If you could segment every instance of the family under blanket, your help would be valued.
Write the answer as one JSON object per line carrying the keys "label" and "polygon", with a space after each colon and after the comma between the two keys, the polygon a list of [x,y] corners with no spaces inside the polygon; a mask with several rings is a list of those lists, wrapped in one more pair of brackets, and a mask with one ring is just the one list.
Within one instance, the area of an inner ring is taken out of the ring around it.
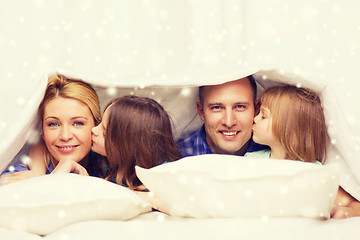
{"label": "family under blanket", "polygon": [[[318,94],[310,89],[287,85],[271,87],[261,93],[259,100],[256,99],[257,84],[251,75],[244,78],[217,85],[200,86],[199,91],[198,114],[204,123],[200,129],[175,143],[172,131],[170,118],[162,106],[154,100],[146,97],[124,96],[111,101],[105,109],[102,120],[98,96],[91,85],[79,79],[72,79],[60,74],[56,74],[49,77],[45,94],[38,110],[41,126],[42,138],[40,142],[28,148],[29,164],[19,164],[3,172],[0,181],[1,185],[46,174],[65,173],[75,173],[100,177],[129,188],[143,196],[148,191],[137,177],[135,171],[136,165],[147,169],[168,162],[175,161],[183,157],[204,154],[227,154],[265,158],[286,159],[321,164],[325,162],[328,137],[322,105]],[[339,188],[331,214],[331,218],[343,218],[360,216],[360,203],[340,187]],[[158,209],[166,212],[159,203]],[[156,200],[153,204],[157,206]]]}

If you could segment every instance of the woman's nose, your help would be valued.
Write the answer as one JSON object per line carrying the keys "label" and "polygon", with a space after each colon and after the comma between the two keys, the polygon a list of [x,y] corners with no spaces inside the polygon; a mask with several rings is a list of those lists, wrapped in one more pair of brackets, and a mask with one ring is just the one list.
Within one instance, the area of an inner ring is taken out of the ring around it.
{"label": "woman's nose", "polygon": [[71,131],[71,128],[70,127],[65,125],[66,126],[62,126],[61,128],[60,139],[64,141],[68,141],[72,139],[73,135]]}

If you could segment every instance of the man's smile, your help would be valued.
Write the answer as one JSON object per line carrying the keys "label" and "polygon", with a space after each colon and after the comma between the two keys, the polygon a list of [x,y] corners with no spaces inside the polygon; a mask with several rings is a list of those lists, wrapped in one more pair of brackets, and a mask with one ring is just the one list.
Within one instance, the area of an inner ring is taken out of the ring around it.
{"label": "man's smile", "polygon": [[236,135],[241,131],[219,131],[220,133],[226,136],[232,136]]}

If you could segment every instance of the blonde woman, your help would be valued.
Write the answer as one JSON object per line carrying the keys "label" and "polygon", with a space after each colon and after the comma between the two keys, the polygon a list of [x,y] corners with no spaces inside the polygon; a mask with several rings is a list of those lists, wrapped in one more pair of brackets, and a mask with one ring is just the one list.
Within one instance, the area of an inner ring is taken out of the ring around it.
{"label": "blonde woman", "polygon": [[[15,166],[15,172],[4,175],[0,180],[3,184],[31,177],[47,174],[53,172],[74,172],[85,175],[103,176],[106,169],[106,163],[103,170],[99,167],[102,163],[98,155],[90,151],[92,142],[91,139],[91,129],[97,125],[101,119],[99,100],[95,90],[88,84],[80,80],[69,78],[59,74],[49,76],[48,84],[43,99],[40,104],[38,111],[38,115],[41,120],[42,139],[40,143],[32,147],[28,152],[31,162],[27,165],[20,164]],[[76,163],[79,163],[81,167],[76,167]]]}

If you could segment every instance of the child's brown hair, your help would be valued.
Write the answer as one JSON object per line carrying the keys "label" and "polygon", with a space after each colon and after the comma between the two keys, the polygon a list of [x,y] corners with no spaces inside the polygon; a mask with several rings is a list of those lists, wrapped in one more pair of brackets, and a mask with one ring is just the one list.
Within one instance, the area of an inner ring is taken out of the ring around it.
{"label": "child's brown hair", "polygon": [[274,135],[279,139],[281,144],[285,147],[288,159],[305,161],[306,162],[315,162],[316,160],[324,162],[326,157],[326,149],[328,140],[327,129],[323,110],[320,98],[318,94],[310,89],[298,87],[290,85],[279,86],[271,87],[263,91],[260,96],[260,104],[270,110],[272,121],[272,130]]}

